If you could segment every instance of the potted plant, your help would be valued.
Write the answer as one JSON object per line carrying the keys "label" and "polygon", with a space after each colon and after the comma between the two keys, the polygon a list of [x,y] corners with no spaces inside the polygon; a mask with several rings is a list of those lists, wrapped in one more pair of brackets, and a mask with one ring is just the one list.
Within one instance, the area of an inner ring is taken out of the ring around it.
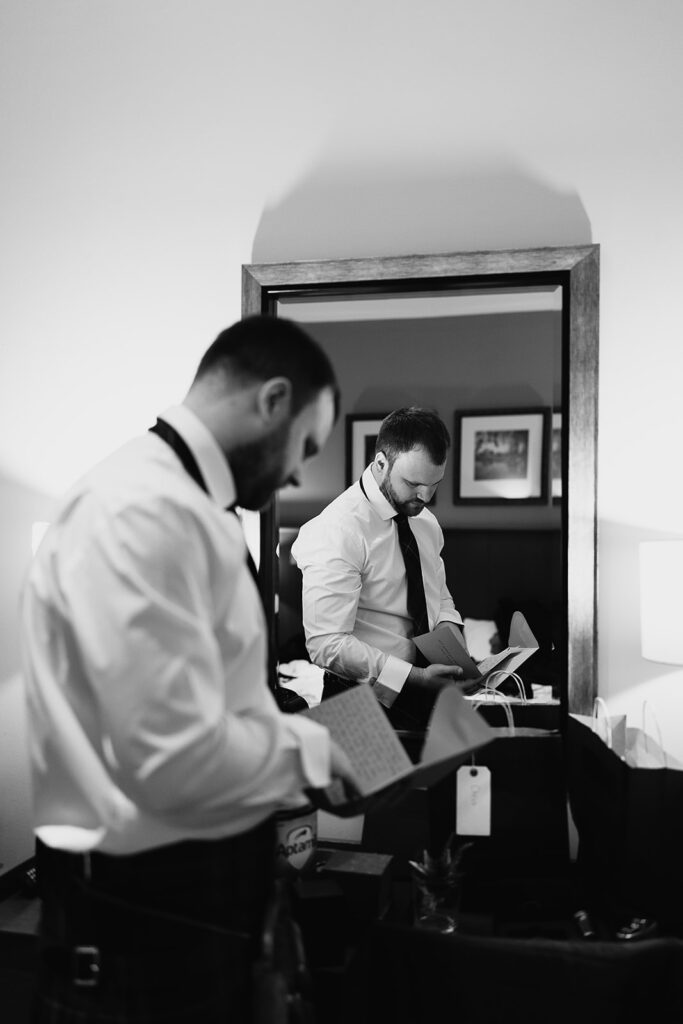
{"label": "potted plant", "polygon": [[454,832],[441,851],[435,855],[424,849],[421,861],[409,861],[415,894],[415,922],[417,926],[446,933],[456,930],[463,876],[462,864],[463,856],[472,843],[468,842],[457,844]]}

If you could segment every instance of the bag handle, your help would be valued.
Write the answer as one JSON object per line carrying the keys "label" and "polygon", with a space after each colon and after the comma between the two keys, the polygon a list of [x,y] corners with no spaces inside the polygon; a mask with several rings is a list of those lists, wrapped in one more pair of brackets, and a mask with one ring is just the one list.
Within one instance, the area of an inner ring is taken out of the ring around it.
{"label": "bag handle", "polygon": [[662,741],[662,735],[658,720],[651,709],[651,706],[647,700],[642,701],[641,716],[642,730],[645,747],[645,751],[649,753],[648,746],[648,741],[649,737],[646,728],[646,713],[649,707],[651,719],[654,724],[657,734],[657,739],[660,749],[664,756],[664,767],[668,768],[668,754]]}
{"label": "bag handle", "polygon": [[[494,702],[503,708],[506,718],[508,724],[507,727],[511,735],[515,735],[515,727],[511,709],[508,701],[503,698],[502,700]],[[477,701],[473,706],[474,710],[478,710],[481,705],[487,701]]]}
{"label": "bag handle", "polygon": [[[598,696],[594,699],[592,715],[592,731],[596,733],[601,734],[597,726],[599,721],[603,721],[605,735],[603,739],[609,749],[613,749],[612,728],[609,721],[609,714],[607,705],[604,699]],[[603,716],[601,719],[599,712],[602,711]]]}
{"label": "bag handle", "polygon": [[[514,681],[517,686],[518,692],[522,703],[526,704],[527,700],[526,693],[520,676],[515,672],[500,669],[502,670],[495,670],[486,677],[484,691],[490,693],[497,693],[497,686],[508,678]],[[490,680],[496,676],[503,676],[496,684],[491,685]]]}
{"label": "bag handle", "polygon": [[[485,687],[477,696],[483,698],[490,696],[494,698],[492,702],[502,706],[507,722],[507,727],[510,735],[515,736],[515,728],[512,711],[510,703],[504,695],[492,688]],[[474,710],[478,710],[481,705],[488,702],[486,699],[480,699],[473,704]]]}

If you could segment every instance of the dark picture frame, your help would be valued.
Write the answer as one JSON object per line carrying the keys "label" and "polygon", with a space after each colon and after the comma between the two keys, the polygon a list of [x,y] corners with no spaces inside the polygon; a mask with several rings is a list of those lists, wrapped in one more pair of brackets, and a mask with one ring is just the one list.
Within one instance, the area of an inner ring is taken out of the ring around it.
{"label": "dark picture frame", "polygon": [[453,502],[457,504],[505,505],[511,503],[533,505],[548,503],[548,449],[550,430],[550,409],[546,407],[512,409],[464,410],[455,412],[454,437],[454,459],[455,469]]}
{"label": "dark picture frame", "polygon": [[375,450],[375,444],[381,423],[387,414],[382,412],[375,414],[346,414],[346,483],[347,487],[360,478],[361,474],[374,458]]}

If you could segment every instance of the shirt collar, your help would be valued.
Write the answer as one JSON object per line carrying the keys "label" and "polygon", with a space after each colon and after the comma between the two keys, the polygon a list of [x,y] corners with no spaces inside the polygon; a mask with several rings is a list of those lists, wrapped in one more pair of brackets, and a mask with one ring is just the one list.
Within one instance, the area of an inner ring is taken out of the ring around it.
{"label": "shirt collar", "polygon": [[381,492],[372,472],[370,465],[364,471],[362,475],[363,486],[368,500],[382,520],[387,520],[391,519],[397,514],[396,510]]}
{"label": "shirt collar", "polygon": [[174,427],[189,447],[197,462],[211,497],[223,508],[235,504],[236,494],[234,479],[225,455],[213,435],[194,413],[185,406],[172,406],[163,412],[160,417]]}

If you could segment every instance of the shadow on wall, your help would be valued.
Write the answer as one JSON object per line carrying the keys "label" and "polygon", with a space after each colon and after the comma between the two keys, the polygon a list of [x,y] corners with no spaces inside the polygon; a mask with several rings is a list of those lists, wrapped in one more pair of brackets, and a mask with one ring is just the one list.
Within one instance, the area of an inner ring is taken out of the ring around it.
{"label": "shadow on wall", "polygon": [[33,855],[33,843],[28,748],[24,707],[23,683],[20,675],[19,610],[20,594],[32,555],[32,526],[34,522],[49,521],[54,511],[54,499],[0,472],[0,506],[2,510],[2,532],[0,536],[0,876],[28,860]]}
{"label": "shadow on wall", "polygon": [[32,824],[32,805],[28,735],[25,714],[23,681],[18,672],[11,676],[0,680],[0,877],[32,857],[34,844]]}
{"label": "shadow on wall", "polygon": [[19,603],[21,588],[32,557],[32,527],[35,522],[49,521],[54,512],[54,498],[38,491],[24,483],[0,472],[0,506],[2,510],[2,531],[0,535],[0,681],[18,671],[20,662],[19,635]]}
{"label": "shadow on wall", "polygon": [[456,166],[432,170],[387,164],[370,167],[321,163],[276,203],[263,211],[254,241],[251,262],[272,262],[306,259],[347,258],[421,253],[591,244],[591,224],[578,194],[558,188],[503,160],[492,166]]}

